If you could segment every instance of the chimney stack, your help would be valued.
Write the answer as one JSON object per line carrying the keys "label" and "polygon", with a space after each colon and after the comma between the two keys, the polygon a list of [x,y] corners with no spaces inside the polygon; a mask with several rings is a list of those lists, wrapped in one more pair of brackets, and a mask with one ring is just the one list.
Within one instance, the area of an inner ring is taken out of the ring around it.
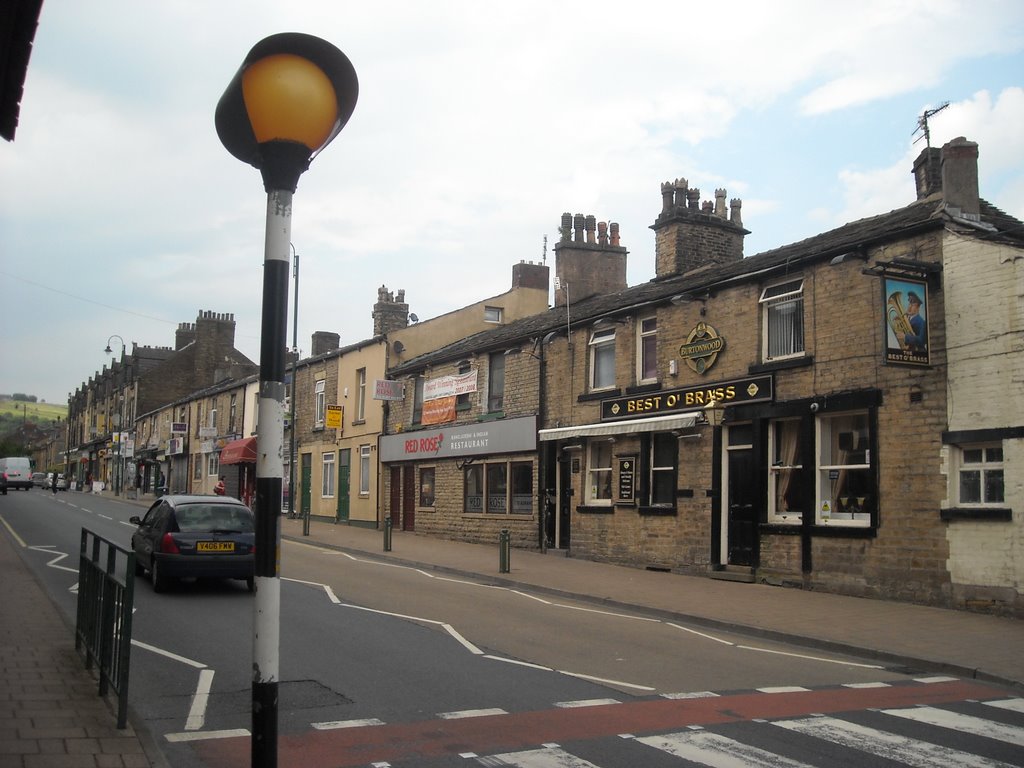
{"label": "chimney stack", "polygon": [[340,336],[338,333],[323,331],[317,331],[313,333],[311,340],[311,356],[316,356],[337,350],[340,345]]}
{"label": "chimney stack", "polygon": [[561,218],[560,239],[554,246],[557,277],[563,288],[554,292],[554,306],[565,306],[567,290],[563,287],[568,284],[568,296],[572,303],[595,295],[613,293],[623,290],[627,287],[626,277],[627,249],[620,245],[618,223],[597,222],[596,216],[588,215],[563,213]]}
{"label": "chimney stack", "polygon": [[948,212],[954,216],[977,220],[980,216],[978,172],[978,144],[959,136],[943,146],[941,152],[941,169],[943,201]]}
{"label": "chimney stack", "polygon": [[409,307],[405,300],[405,291],[401,288],[397,293],[397,297],[387,289],[383,284],[378,290],[378,300],[373,309],[372,314],[375,336],[384,335],[392,331],[408,327],[409,321]]}
{"label": "chimney stack", "polygon": [[652,227],[656,235],[656,279],[678,275],[709,264],[718,264],[741,260],[743,256],[743,240],[748,231],[744,229],[740,213],[742,202],[736,198],[730,200],[730,210],[727,217],[725,200],[728,194],[724,188],[715,189],[715,201],[700,202],[700,189],[690,188],[686,179],[681,178],[661,184],[662,210]]}

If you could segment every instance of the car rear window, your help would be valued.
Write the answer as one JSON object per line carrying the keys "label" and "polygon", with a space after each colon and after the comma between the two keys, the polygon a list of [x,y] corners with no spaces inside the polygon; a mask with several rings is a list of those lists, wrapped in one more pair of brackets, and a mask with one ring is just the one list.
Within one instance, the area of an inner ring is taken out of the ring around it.
{"label": "car rear window", "polygon": [[193,532],[205,532],[217,530],[226,530],[246,532],[250,532],[254,530],[252,515],[247,509],[234,506],[211,504],[191,504],[176,509],[175,516],[179,531],[186,533]]}

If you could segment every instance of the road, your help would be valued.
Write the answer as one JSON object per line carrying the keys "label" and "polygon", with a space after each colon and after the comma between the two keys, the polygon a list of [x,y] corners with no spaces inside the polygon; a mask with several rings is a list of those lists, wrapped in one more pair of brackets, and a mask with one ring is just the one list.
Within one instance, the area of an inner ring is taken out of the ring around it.
{"label": "road", "polygon": [[[864,765],[864,753],[880,748],[902,765],[971,765],[976,756],[1024,766],[1024,714],[1019,697],[990,686],[881,667],[874,663],[699,628],[636,613],[609,611],[594,606],[422,571],[302,543],[282,543],[281,697],[279,715],[281,765],[486,765],[545,766],[727,764],[726,754],[738,765]],[[136,585],[130,700],[134,718],[149,730],[175,766],[247,765],[253,601],[242,582],[186,583],[160,596],[141,578]],[[6,496],[0,510],[6,528],[24,544],[23,554],[63,611],[73,617],[79,532],[83,527],[127,547],[137,506],[81,493],[30,493]]]}

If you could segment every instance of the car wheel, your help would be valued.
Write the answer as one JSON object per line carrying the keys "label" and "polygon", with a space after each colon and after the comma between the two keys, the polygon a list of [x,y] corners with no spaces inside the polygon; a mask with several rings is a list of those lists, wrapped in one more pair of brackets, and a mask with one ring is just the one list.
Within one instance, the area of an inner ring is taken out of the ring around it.
{"label": "car wheel", "polygon": [[246,585],[247,589],[250,593],[254,592],[255,587],[254,576],[247,576],[245,582],[246,580]]}
{"label": "car wheel", "polygon": [[165,592],[168,588],[169,584],[169,579],[163,575],[155,558],[151,566],[151,578],[154,592],[159,593]]}

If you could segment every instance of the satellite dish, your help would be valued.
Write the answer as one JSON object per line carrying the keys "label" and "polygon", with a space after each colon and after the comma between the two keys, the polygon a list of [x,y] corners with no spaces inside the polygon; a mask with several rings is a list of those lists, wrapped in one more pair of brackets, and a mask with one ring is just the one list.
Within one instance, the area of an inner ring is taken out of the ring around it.
{"label": "satellite dish", "polygon": [[410,313],[409,318],[411,322],[415,323],[419,321],[419,320],[418,316],[414,313]]}
{"label": "satellite dish", "polygon": [[400,340],[396,340],[393,344],[393,348],[396,353],[401,354],[405,349],[404,345]]}

